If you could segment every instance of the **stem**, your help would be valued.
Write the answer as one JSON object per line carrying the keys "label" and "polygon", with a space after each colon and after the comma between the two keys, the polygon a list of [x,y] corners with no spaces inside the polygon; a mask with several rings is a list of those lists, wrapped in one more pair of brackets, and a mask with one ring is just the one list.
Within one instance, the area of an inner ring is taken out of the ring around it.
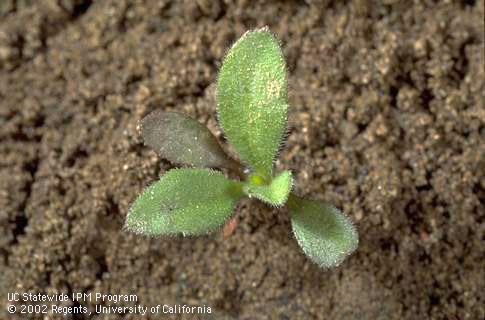
{"label": "stem", "polygon": [[228,156],[228,159],[227,168],[234,172],[240,179],[242,181],[246,180],[246,178],[247,178],[243,168],[240,163]]}
{"label": "stem", "polygon": [[302,199],[301,197],[294,195],[296,194],[290,193],[287,200],[287,204],[288,208],[295,209],[296,209],[299,207],[298,204]]}

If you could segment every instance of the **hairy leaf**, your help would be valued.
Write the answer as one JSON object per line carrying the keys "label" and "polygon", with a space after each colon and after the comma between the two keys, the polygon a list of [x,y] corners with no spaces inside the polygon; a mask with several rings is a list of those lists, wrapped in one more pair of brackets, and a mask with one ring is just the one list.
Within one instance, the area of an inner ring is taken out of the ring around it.
{"label": "hairy leaf", "polygon": [[232,164],[230,159],[221,148],[219,144],[207,127],[196,120],[184,114],[173,112],[164,112],[160,110],[155,110],[145,117],[141,122],[141,131],[145,144],[149,146],[153,149],[162,157],[174,163],[181,164],[186,164],[199,167],[223,167],[230,168]]}
{"label": "hairy leaf", "polygon": [[222,225],[230,216],[237,201],[244,195],[242,191],[242,183],[225,178],[220,172],[208,169],[184,168],[186,169],[172,169],[159,180],[148,187],[135,201],[129,211],[125,225],[126,229],[142,234],[151,235],[181,233],[185,235],[196,235],[205,234]]}
{"label": "hairy leaf", "polygon": [[277,40],[266,28],[245,33],[233,46],[226,55],[218,77],[217,90],[217,98],[218,116],[224,132],[229,142],[233,145],[243,161],[248,163],[254,170],[258,174],[268,178],[272,176],[273,161],[277,153],[286,129],[287,117],[287,85],[285,61]]}
{"label": "hairy leaf", "polygon": [[351,221],[337,209],[331,205],[323,202],[303,199],[290,195],[288,202],[292,226],[293,231],[298,242],[305,254],[311,258],[314,262],[323,267],[331,267],[339,265],[345,258],[357,248],[358,242],[358,234]]}
{"label": "hairy leaf", "polygon": [[249,183],[245,185],[243,190],[247,195],[252,196],[265,202],[271,205],[278,206],[283,205],[286,201],[291,190],[292,186],[292,176],[290,171],[284,171],[273,179],[269,185],[265,185],[263,180],[258,175],[250,177]]}

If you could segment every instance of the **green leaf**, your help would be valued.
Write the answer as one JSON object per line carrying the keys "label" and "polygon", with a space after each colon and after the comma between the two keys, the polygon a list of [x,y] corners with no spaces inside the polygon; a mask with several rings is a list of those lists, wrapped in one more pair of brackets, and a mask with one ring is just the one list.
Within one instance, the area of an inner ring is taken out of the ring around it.
{"label": "green leaf", "polygon": [[217,90],[217,103],[219,120],[227,138],[239,154],[242,160],[250,165],[257,174],[269,179],[272,175],[273,161],[277,153],[286,129],[287,119],[287,85],[285,61],[277,40],[266,28],[245,33],[233,46],[226,55],[218,77]]}
{"label": "green leaf", "polygon": [[244,187],[244,191],[248,196],[252,196],[274,206],[280,206],[285,204],[292,187],[293,179],[290,171],[283,171],[271,181],[271,184],[267,185],[263,184],[265,183],[262,177],[255,175],[251,176],[248,183]]}
{"label": "green leaf", "polygon": [[290,195],[288,202],[289,210],[291,217],[292,228],[298,242],[305,254],[311,258],[314,262],[322,267],[333,267],[338,265],[350,254],[358,247],[358,234],[350,219],[343,214],[337,209],[331,205],[323,202],[303,199]]}
{"label": "green leaf", "polygon": [[134,232],[148,235],[171,234],[181,233],[185,235],[196,235],[205,234],[224,224],[231,214],[236,203],[243,195],[242,188],[242,183],[225,178],[220,172],[208,169],[184,168],[186,169],[172,169],[159,180],[148,187],[135,201],[131,207],[126,219],[125,228]]}
{"label": "green leaf", "polygon": [[222,149],[216,139],[205,125],[190,117],[180,113],[172,112],[164,112],[160,110],[155,110],[142,119],[141,124],[141,131],[145,144],[152,148],[162,157],[173,163],[182,164],[186,164],[199,167],[223,167],[230,168],[233,164],[231,160]]}

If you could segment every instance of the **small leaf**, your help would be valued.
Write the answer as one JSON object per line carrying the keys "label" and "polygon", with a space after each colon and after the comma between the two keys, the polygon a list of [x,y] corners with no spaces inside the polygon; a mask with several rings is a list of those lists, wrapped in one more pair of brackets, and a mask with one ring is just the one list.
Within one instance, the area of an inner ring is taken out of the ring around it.
{"label": "small leaf", "polygon": [[343,214],[337,209],[331,205],[323,202],[303,199],[290,195],[288,202],[289,210],[291,217],[292,228],[298,242],[305,254],[311,258],[314,262],[322,267],[333,267],[338,265],[350,254],[358,247],[358,234],[350,219]]}
{"label": "small leaf", "polygon": [[292,176],[290,171],[283,171],[282,173],[275,177],[269,185],[263,185],[264,181],[261,177],[256,175],[251,177],[248,184],[245,185],[243,190],[247,195],[255,197],[267,203],[275,206],[279,206],[283,205],[286,201],[291,190],[292,186]]}
{"label": "small leaf", "polygon": [[287,117],[287,85],[285,61],[277,40],[266,28],[245,33],[231,48],[225,58],[219,74],[217,88],[217,104],[220,123],[227,138],[239,154],[242,160],[250,165],[256,173],[271,179],[274,160],[286,129]]}
{"label": "small leaf", "polygon": [[237,201],[244,195],[242,191],[242,183],[227,179],[222,173],[208,169],[183,168],[185,169],[172,169],[159,180],[148,187],[135,201],[131,207],[126,219],[125,228],[134,232],[149,235],[170,234],[181,233],[185,235],[196,235],[205,234],[223,225],[230,216]]}
{"label": "small leaf", "polygon": [[222,149],[216,139],[205,125],[190,117],[180,113],[172,112],[164,112],[160,110],[155,110],[141,120],[141,131],[145,144],[152,148],[162,157],[173,163],[182,164],[186,164],[199,167],[231,167],[231,160]]}

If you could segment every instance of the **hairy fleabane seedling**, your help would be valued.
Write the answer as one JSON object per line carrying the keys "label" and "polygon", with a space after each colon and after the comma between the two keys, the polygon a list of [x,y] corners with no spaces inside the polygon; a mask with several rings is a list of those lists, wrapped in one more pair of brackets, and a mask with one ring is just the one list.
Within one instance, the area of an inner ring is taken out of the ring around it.
{"label": "hairy fleabane seedling", "polygon": [[[245,33],[231,48],[224,59],[217,82],[217,108],[219,120],[225,135],[240,157],[240,163],[226,154],[208,128],[192,118],[179,113],[154,111],[141,121],[141,132],[146,144],[158,152],[160,156],[174,163],[196,167],[172,169],[145,190],[135,201],[129,211],[124,228],[141,234],[152,235],[168,235],[172,234],[199,235],[208,233],[224,225],[230,217],[237,202],[244,196],[254,197],[272,206],[280,207],[287,204],[295,237],[306,255],[321,267],[337,266],[348,255],[355,250],[358,244],[358,235],[350,220],[332,205],[319,201],[305,199],[291,194],[293,179],[290,171],[274,172],[274,161],[285,134],[287,123],[287,82],[285,61],[277,40],[266,28]],[[236,171],[241,177],[240,181],[228,179],[220,172],[208,168],[225,168]]]}

